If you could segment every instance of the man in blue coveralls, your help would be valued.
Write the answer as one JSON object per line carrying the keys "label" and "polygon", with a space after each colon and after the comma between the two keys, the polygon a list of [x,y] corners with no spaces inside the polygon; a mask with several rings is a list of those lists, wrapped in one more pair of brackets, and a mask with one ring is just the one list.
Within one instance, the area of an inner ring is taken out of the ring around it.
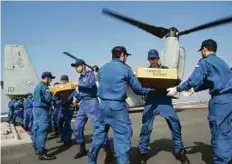
{"label": "man in blue coveralls", "polygon": [[94,135],[91,147],[90,146],[88,157],[89,155],[89,164],[96,164],[97,156],[100,149],[104,142],[110,127],[112,128],[114,135],[113,134],[114,147],[117,158],[117,164],[127,164],[129,161],[129,153],[131,146],[132,129],[128,111],[128,107],[126,103],[126,93],[128,85],[130,86],[135,93],[141,95],[145,95],[149,93],[149,89],[142,88],[139,82],[134,74],[132,70],[129,66],[125,64],[128,56],[131,55],[127,51],[124,46],[117,46],[112,49],[112,61],[104,65],[100,68],[99,77],[99,86],[98,95],[101,100],[100,107],[100,115],[95,127]]}
{"label": "man in blue coveralls", "polygon": [[28,97],[25,99],[24,104],[24,126],[25,130],[31,130],[33,121],[33,115],[32,111],[33,107],[33,97],[32,93],[28,93]]}
{"label": "man in blue coveralls", "polygon": [[209,89],[209,94],[211,95],[211,99],[209,102],[209,112],[208,119],[212,137],[211,140],[211,144],[213,152],[213,164],[225,164],[229,163],[232,159],[232,73],[228,65],[220,58],[216,56],[217,47],[217,43],[211,39],[203,41],[200,50],[202,55],[202,59],[198,63],[195,68],[195,69],[187,81],[176,87],[171,88],[167,89],[169,97],[176,94],[176,93],[188,90],[194,88],[197,93],[202,90]]}
{"label": "man in blue coveralls", "polygon": [[[57,100],[53,101],[52,104],[52,115],[51,113],[52,117],[51,116],[52,120],[52,126],[53,134],[52,132],[51,136],[58,136],[60,133],[59,125],[59,121],[58,116],[61,109],[62,100],[60,100],[57,96]],[[57,82],[53,84],[55,85],[54,86],[58,85],[59,84],[61,83]]]}
{"label": "man in blue coveralls", "polygon": [[[174,109],[172,103],[172,99],[171,97],[166,95],[167,93],[166,89],[156,89],[156,91],[146,97],[145,103],[144,114],[143,112],[142,122],[143,124],[140,135],[140,141],[138,147],[138,151],[140,155],[141,159],[140,163],[145,164],[147,159],[146,155],[148,151],[148,148],[154,120],[157,115],[159,115],[165,118],[169,127],[171,131],[172,137],[174,144],[174,153],[173,153],[176,158],[177,159],[182,161],[182,163],[185,163],[187,159],[185,155],[186,153],[184,149],[183,148],[183,143],[181,133],[181,126],[179,118]],[[158,64],[160,58],[159,55],[158,51],[154,49],[153,49],[148,52],[148,60],[150,64],[150,68],[154,68],[167,69],[167,67],[163,66],[160,64]]]}
{"label": "man in blue coveralls", "polygon": [[22,122],[23,117],[22,119],[23,105],[23,101],[20,99],[19,99],[15,101],[13,105],[14,110],[13,114],[14,113],[13,115],[12,122],[15,126],[16,124],[16,118],[18,118],[20,126],[21,125],[22,125],[23,120]]}
{"label": "man in blue coveralls", "polygon": [[[75,90],[69,97],[69,101],[71,101],[74,96],[77,100],[77,102],[80,102],[79,109],[77,116],[75,121],[74,132],[76,139],[76,143],[80,145],[79,147],[79,151],[74,157],[75,159],[87,155],[87,151],[85,146],[84,133],[84,128],[87,121],[89,118],[94,128],[97,119],[99,115],[99,102],[97,96],[97,87],[95,77],[95,75],[93,71],[86,70],[85,61],[81,59],[76,60],[76,62],[71,64],[71,66],[75,68],[78,73],[80,73],[79,81],[77,84],[79,93]],[[104,148],[106,152],[106,155],[105,162],[109,163],[112,159],[113,158],[113,154],[110,148],[109,142],[107,137],[104,142],[105,142],[105,144]]]}
{"label": "man in blue coveralls", "polygon": [[24,123],[23,125],[24,119],[24,99],[23,98],[19,100],[20,108],[20,110],[18,114],[18,117],[20,125],[24,127]]}
{"label": "man in blue coveralls", "polygon": [[56,159],[56,157],[47,155],[45,147],[47,137],[48,133],[49,123],[49,109],[51,105],[53,98],[48,87],[53,79],[56,78],[49,72],[44,72],[41,77],[42,77],[42,81],[37,85],[34,91],[34,106],[33,115],[34,119],[32,133],[32,138],[34,150],[38,152],[39,156],[39,160],[49,160]]}
{"label": "man in blue coveralls", "polygon": [[9,111],[7,119],[7,121],[9,124],[13,122],[14,111],[14,107],[15,99],[11,99],[13,100],[9,101],[8,105]]}
{"label": "man in blue coveralls", "polygon": [[[57,118],[58,127],[60,135],[60,139],[56,142],[59,143],[64,142],[65,145],[70,145],[71,143],[72,132],[71,123],[73,112],[73,107],[71,107],[72,102],[67,102],[64,100],[63,102],[61,99],[60,108],[58,114],[58,120]],[[64,84],[69,82],[69,79],[67,75],[62,75],[60,81],[61,84]]]}

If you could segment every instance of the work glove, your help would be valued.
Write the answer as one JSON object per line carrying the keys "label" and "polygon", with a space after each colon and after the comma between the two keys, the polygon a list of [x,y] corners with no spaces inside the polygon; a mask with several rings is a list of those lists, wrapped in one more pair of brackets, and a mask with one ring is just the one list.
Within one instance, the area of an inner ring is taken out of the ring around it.
{"label": "work glove", "polygon": [[177,87],[171,87],[173,88],[168,88],[167,91],[167,93],[168,91],[167,96],[173,96],[177,94]]}
{"label": "work glove", "polygon": [[183,96],[187,97],[193,95],[194,91],[194,89],[192,87],[190,90],[182,92]]}

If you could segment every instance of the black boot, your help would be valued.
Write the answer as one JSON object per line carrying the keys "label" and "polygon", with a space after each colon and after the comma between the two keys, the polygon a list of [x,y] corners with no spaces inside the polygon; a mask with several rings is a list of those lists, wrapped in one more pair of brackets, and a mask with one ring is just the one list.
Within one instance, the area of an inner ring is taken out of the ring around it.
{"label": "black boot", "polygon": [[85,142],[84,144],[80,144],[79,148],[79,152],[74,156],[74,159],[80,158],[87,155],[88,153],[85,146]]}
{"label": "black boot", "polygon": [[186,153],[187,153],[185,149],[181,148],[178,152],[174,152],[173,154],[177,160],[178,160],[182,163],[180,164],[190,164],[190,162],[187,156],[186,157]]}
{"label": "black boot", "polygon": [[111,148],[110,149],[110,144],[108,144],[104,146],[104,149],[106,153],[105,162],[105,164],[108,164],[112,162],[114,158],[114,154]]}
{"label": "black boot", "polygon": [[72,141],[64,141],[64,146],[68,147],[72,146]]}
{"label": "black boot", "polygon": [[52,160],[56,159],[56,157],[51,155],[47,155],[47,153],[43,152],[44,153],[39,153],[39,160]]}
{"label": "black boot", "polygon": [[140,154],[140,157],[139,164],[146,164],[147,162],[147,154]]}

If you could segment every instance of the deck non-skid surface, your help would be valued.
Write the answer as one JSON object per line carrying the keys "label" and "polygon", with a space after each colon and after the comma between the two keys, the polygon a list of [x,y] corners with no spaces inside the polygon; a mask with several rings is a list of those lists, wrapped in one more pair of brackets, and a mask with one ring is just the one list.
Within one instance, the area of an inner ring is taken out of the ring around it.
{"label": "deck non-skid surface", "polygon": [[[181,120],[182,128],[182,132],[184,144],[188,153],[187,155],[189,159],[192,164],[211,164],[211,158],[210,137],[210,133],[207,120],[207,109],[192,109],[190,110],[186,110],[178,113]],[[151,137],[151,139],[148,164],[179,164],[180,162],[175,160],[172,154],[172,143],[170,132],[166,122],[162,117],[156,117],[154,127]],[[19,145],[2,148],[2,164],[40,164],[40,162],[35,155],[31,144],[26,143]],[[56,143],[57,138],[49,137],[47,144],[48,153],[56,155],[57,159],[52,161],[43,161],[42,163],[47,164],[87,164],[88,160],[87,156],[80,159],[73,159],[74,154],[77,152],[77,147],[75,144],[70,147],[65,147],[60,144]],[[133,114],[129,114],[132,122],[133,130],[132,146],[130,158],[130,164],[137,164],[138,160],[138,156],[136,148],[139,141],[139,134],[142,126],[141,121],[142,113],[137,113]],[[92,126],[88,123],[85,129],[86,140],[88,144],[87,147],[91,143],[92,135]],[[98,164],[103,164],[105,154],[103,150],[99,153]],[[112,131],[108,134],[112,137]]]}

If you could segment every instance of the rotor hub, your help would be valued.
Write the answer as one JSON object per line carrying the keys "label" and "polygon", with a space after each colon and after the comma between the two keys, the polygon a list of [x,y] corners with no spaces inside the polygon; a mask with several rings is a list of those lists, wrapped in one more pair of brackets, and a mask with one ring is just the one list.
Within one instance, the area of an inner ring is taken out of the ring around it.
{"label": "rotor hub", "polygon": [[171,27],[169,30],[169,33],[165,36],[168,37],[178,37],[178,31],[175,27]]}

